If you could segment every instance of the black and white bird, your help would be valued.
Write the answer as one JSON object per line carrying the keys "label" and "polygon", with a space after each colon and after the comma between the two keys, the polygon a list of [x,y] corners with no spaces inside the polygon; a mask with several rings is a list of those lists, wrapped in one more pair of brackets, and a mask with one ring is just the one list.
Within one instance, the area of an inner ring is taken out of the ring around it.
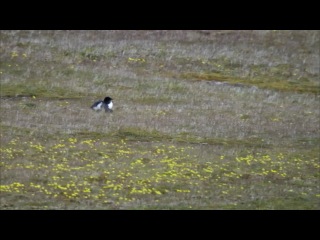
{"label": "black and white bird", "polygon": [[101,100],[98,101],[94,103],[91,107],[91,109],[95,110],[96,111],[101,111],[104,107],[105,111],[106,112],[113,112],[112,107],[113,109],[113,103],[112,101],[113,99],[109,97],[105,97],[103,101]]}

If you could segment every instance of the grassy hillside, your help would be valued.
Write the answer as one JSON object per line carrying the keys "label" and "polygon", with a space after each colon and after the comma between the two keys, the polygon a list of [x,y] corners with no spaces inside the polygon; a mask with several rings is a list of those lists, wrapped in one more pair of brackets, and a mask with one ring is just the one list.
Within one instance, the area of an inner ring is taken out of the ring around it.
{"label": "grassy hillside", "polygon": [[[0,209],[320,209],[319,173],[320,115],[319,103],[320,97],[319,62],[320,31],[209,31],[0,31],[1,120]],[[94,112],[89,108],[93,102],[110,95],[114,100],[114,113]]]}

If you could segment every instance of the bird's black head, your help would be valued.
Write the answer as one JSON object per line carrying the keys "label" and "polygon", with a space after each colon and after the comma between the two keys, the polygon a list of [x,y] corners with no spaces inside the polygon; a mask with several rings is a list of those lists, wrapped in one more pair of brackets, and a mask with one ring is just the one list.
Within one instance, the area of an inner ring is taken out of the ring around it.
{"label": "bird's black head", "polygon": [[105,103],[110,103],[113,99],[110,97],[105,97],[104,102]]}

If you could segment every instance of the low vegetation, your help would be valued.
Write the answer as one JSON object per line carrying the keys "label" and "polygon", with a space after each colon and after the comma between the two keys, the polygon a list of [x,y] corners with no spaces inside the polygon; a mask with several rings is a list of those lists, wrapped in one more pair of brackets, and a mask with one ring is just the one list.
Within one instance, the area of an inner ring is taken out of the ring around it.
{"label": "low vegetation", "polygon": [[[320,209],[319,173],[320,137],[319,31],[0,31],[1,118],[0,209],[245,209]],[[110,95],[114,100],[114,113],[94,112],[89,108],[93,102]]]}

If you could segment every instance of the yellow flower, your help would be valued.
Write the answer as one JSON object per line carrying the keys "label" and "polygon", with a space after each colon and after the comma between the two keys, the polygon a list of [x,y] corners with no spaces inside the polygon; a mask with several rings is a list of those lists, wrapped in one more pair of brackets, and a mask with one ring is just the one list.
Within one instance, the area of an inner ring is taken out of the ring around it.
{"label": "yellow flower", "polygon": [[18,56],[18,53],[15,51],[14,50],[11,54],[12,59],[13,58]]}

